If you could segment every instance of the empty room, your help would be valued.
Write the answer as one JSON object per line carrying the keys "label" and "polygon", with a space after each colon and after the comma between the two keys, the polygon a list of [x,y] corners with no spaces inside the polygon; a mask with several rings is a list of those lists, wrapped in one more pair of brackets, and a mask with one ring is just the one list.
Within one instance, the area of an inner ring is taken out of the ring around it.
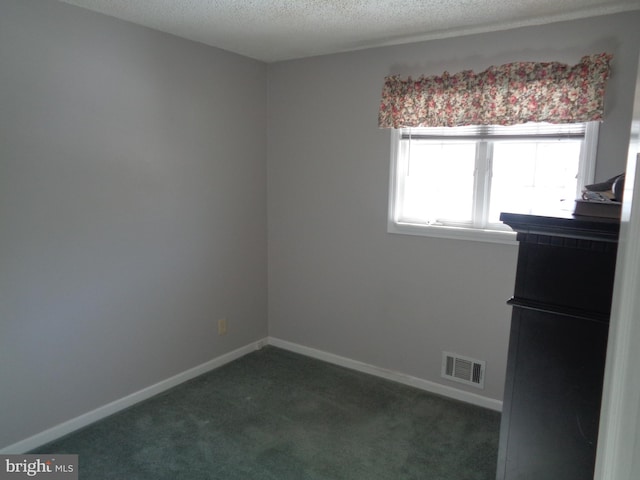
{"label": "empty room", "polygon": [[213,1],[0,0],[0,478],[44,477],[94,479],[270,479],[633,480],[640,475],[640,353],[633,347],[640,342],[640,184],[635,171],[640,145],[640,4],[637,0],[425,1]]}

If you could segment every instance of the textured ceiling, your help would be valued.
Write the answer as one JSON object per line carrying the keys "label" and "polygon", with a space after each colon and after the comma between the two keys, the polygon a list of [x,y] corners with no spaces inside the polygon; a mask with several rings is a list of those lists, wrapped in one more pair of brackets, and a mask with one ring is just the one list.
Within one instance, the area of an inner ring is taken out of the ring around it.
{"label": "textured ceiling", "polygon": [[268,62],[355,50],[364,48],[460,35],[640,9],[640,0],[61,0],[66,2],[138,24]]}

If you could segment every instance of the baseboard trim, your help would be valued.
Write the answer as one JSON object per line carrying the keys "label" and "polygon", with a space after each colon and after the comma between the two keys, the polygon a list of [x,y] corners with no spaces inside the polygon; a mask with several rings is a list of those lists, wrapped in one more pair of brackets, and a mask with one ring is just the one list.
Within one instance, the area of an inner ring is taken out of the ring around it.
{"label": "baseboard trim", "polygon": [[0,449],[0,454],[22,454],[77,430],[150,398],[194,378],[242,357],[268,344],[280,348],[351,369],[407,385],[450,398],[497,411],[502,411],[502,402],[458,389],[379,367],[345,357],[273,337],[267,337],[232,351],[138,391],[55,426],[18,442]]}
{"label": "baseboard trim", "polygon": [[138,391],[55,426],[21,441],[0,449],[0,454],[22,454],[70,433],[152,397],[178,385],[244,356],[263,347],[266,342],[264,338],[215,358],[211,360]]}
{"label": "baseboard trim", "polygon": [[501,401],[426,380],[376,366],[298,344],[273,337],[268,337],[267,342],[270,345],[347,368],[390,380],[450,398],[496,411],[502,411],[502,405]]}

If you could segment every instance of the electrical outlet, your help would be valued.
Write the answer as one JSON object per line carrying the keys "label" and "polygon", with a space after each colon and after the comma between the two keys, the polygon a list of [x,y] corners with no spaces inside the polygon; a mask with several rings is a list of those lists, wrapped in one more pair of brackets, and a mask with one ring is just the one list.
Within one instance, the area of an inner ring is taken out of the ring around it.
{"label": "electrical outlet", "polygon": [[226,318],[222,318],[218,320],[218,335],[225,335],[227,332],[227,322]]}

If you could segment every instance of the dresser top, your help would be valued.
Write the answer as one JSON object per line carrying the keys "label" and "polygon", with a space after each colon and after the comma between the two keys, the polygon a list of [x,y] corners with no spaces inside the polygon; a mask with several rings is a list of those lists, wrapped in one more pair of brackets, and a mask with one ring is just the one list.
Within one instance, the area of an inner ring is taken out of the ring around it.
{"label": "dresser top", "polygon": [[536,215],[502,212],[499,219],[519,234],[527,234],[564,237],[609,242],[617,242],[619,234],[620,224],[619,219],[583,216],[575,216],[568,212],[561,212],[551,215]]}

